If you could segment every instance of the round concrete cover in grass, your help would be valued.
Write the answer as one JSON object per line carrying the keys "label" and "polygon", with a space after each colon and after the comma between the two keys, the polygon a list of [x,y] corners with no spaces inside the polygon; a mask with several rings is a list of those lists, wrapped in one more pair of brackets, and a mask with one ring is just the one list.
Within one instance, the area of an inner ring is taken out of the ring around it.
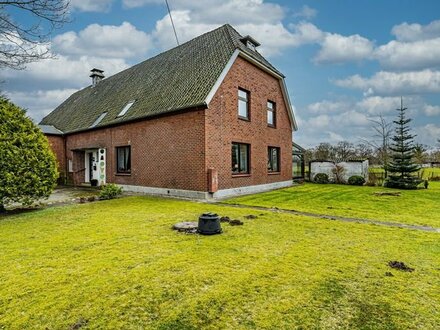
{"label": "round concrete cover in grass", "polygon": [[196,222],[192,222],[186,221],[188,222],[182,222],[174,224],[173,227],[174,230],[182,231],[186,231],[197,230],[198,226],[198,223]]}

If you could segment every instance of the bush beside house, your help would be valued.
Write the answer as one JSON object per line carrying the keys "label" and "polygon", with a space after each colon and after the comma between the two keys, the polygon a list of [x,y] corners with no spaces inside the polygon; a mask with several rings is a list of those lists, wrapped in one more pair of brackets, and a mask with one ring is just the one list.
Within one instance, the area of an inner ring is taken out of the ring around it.
{"label": "bush beside house", "polygon": [[47,139],[36,125],[26,116],[26,112],[12,103],[4,97],[0,97],[0,212],[5,211],[5,205],[9,203],[15,202],[28,205],[39,199],[48,197],[55,187],[58,174],[56,167],[56,160],[51,150]]}

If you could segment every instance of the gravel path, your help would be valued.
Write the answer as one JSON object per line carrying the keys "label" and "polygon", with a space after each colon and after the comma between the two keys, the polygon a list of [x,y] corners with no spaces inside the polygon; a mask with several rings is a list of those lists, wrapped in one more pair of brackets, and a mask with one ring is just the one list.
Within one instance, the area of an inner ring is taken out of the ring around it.
{"label": "gravel path", "polygon": [[220,202],[214,202],[211,204],[228,207],[245,208],[258,210],[263,211],[285,213],[316,218],[330,220],[335,220],[347,222],[363,223],[368,224],[372,224],[390,227],[394,227],[429,232],[433,232],[440,233],[440,228],[431,227],[429,226],[413,225],[394,222],[361,218],[345,217],[332,215],[328,215],[315,213],[298,211],[294,210],[264,207],[239,204],[228,204]]}

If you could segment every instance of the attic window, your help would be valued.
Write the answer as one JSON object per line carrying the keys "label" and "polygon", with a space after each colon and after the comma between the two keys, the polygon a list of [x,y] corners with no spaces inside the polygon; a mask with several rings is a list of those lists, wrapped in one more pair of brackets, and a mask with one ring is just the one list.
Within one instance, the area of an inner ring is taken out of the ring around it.
{"label": "attic window", "polygon": [[132,105],[133,105],[135,101],[130,101],[130,102],[126,104],[126,105],[118,115],[117,117],[120,117],[125,115]]}
{"label": "attic window", "polygon": [[106,116],[107,112],[105,112],[101,114],[90,127],[91,128],[95,127],[96,126],[102,121],[105,116]]}
{"label": "attic window", "polygon": [[260,47],[260,43],[250,36],[248,35],[244,37],[239,40],[248,48],[254,51],[256,51],[256,49],[259,45]]}
{"label": "attic window", "polygon": [[246,46],[252,50],[254,50],[255,52],[256,48],[255,45],[251,42],[249,41],[247,41]]}

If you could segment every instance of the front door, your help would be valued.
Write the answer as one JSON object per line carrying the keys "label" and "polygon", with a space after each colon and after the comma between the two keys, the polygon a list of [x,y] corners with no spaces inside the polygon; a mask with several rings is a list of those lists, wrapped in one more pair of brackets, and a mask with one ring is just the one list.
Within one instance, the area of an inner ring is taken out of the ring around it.
{"label": "front door", "polygon": [[94,180],[93,175],[93,165],[94,161],[93,152],[88,152],[88,175],[89,181],[90,183],[93,178]]}

